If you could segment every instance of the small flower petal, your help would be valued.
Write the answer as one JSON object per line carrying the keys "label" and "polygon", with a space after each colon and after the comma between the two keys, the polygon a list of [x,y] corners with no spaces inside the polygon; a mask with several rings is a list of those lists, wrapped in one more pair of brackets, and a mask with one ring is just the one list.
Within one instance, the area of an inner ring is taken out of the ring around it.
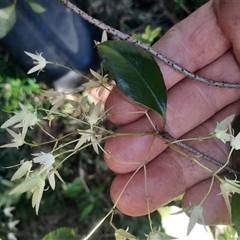
{"label": "small flower petal", "polygon": [[8,193],[11,195],[14,194],[18,194],[23,193],[29,191],[30,191],[37,186],[40,181],[42,180],[40,176],[30,179],[27,180],[23,182],[18,185],[12,190]]}
{"label": "small flower petal", "polygon": [[12,230],[16,230],[16,227],[15,226],[21,221],[19,220],[16,220],[8,222],[8,224],[7,224],[9,229]]}
{"label": "small flower petal", "polygon": [[11,179],[11,181],[15,181],[13,180],[19,179],[29,172],[30,172],[32,165],[32,161],[24,161],[21,166],[14,174]]}
{"label": "small flower petal", "polygon": [[230,142],[231,147],[235,149],[235,150],[239,150],[240,148],[240,133],[237,133],[239,134],[235,137],[232,137],[231,141]]}
{"label": "small flower petal", "polygon": [[38,215],[39,208],[41,200],[42,197],[45,184],[45,181],[42,179],[41,178],[38,184],[33,190],[32,203],[32,207],[35,207],[36,213]]}
{"label": "small flower petal", "polygon": [[203,210],[202,206],[195,206],[191,212],[189,224],[188,225],[187,234],[188,236],[193,229],[196,223],[200,220],[201,220],[205,227],[205,225],[203,217]]}
{"label": "small flower petal", "polygon": [[37,64],[37,66],[35,66],[31,69],[29,70],[27,74],[30,74],[34,72],[38,71],[38,73],[46,66],[47,62],[41,55],[42,55],[42,53],[38,54],[37,52],[37,54],[33,54],[25,51],[25,55],[26,54],[34,60],[37,60],[32,62],[35,64]]}
{"label": "small flower petal", "polygon": [[3,212],[5,216],[10,218],[13,217],[13,213],[12,215],[11,211],[15,210],[15,207],[5,207],[3,210]]}
{"label": "small flower petal", "polygon": [[8,240],[17,240],[17,239],[14,233],[12,232],[8,232],[7,236]]}

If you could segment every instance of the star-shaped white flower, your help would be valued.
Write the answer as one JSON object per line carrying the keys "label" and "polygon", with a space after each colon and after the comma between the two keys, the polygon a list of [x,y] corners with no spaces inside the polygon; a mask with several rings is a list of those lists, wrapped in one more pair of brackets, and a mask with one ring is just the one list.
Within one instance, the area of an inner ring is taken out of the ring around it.
{"label": "star-shaped white flower", "polygon": [[83,133],[79,133],[82,135],[79,139],[77,144],[76,145],[74,149],[75,149],[75,150],[79,148],[85,143],[88,141],[90,141],[92,144],[92,146],[94,150],[98,155],[99,153],[98,147],[100,147],[99,141],[100,143],[101,136],[96,136],[94,132],[89,129],[90,130],[85,130],[87,131]]}
{"label": "star-shaped white flower", "polygon": [[233,149],[238,150],[240,149],[240,133],[238,133],[236,137],[232,136],[231,137],[230,144]]}
{"label": "star-shaped white flower", "polygon": [[14,188],[9,194],[20,194],[29,191],[31,191],[33,195],[32,196],[32,207],[35,207],[36,213],[37,214],[38,214],[40,203],[42,197],[45,184],[45,180],[42,177],[38,176],[34,178],[29,178],[29,179],[21,183]]}
{"label": "star-shaped white flower", "polygon": [[33,155],[38,157],[33,158],[33,162],[36,163],[38,163],[42,165],[41,169],[38,173],[38,175],[42,174],[43,172],[48,171],[52,169],[52,166],[55,161],[55,159],[53,155],[49,153],[48,153],[40,152],[42,153],[32,154]]}
{"label": "star-shaped white flower", "polygon": [[28,177],[28,175],[31,169],[32,165],[32,161],[22,161],[21,166],[17,171],[16,171],[11,179],[11,181],[15,181],[14,180],[22,178],[26,173]]}
{"label": "star-shaped white flower", "polygon": [[236,193],[240,194],[240,181],[227,179],[225,176],[225,180],[221,180],[220,189],[221,189],[221,193],[223,197],[228,210],[230,217],[231,215],[231,208],[230,201],[229,197],[230,197],[232,193]]}
{"label": "star-shaped white flower", "polygon": [[107,76],[108,76],[107,74],[105,75],[104,76],[98,73],[91,69],[90,70],[91,74],[98,80],[94,81],[96,80],[89,80],[89,82],[82,84],[86,89],[97,88],[99,97],[100,97],[106,87],[109,86],[108,80],[109,80]]}
{"label": "star-shaped white flower", "polygon": [[23,128],[23,129],[22,133],[18,134],[10,129],[6,128],[6,129],[13,138],[12,143],[5,144],[0,146],[0,148],[6,148],[17,147],[17,149],[20,145],[21,146],[25,143],[24,140],[24,139],[26,135],[26,129]]}
{"label": "star-shaped white flower", "polygon": [[50,112],[53,112],[57,110],[64,102],[65,98],[65,94],[62,92],[60,92],[52,90],[47,90],[49,91],[42,91],[42,95],[43,95],[49,98],[50,99],[52,99],[52,109],[51,107]]}
{"label": "star-shaped white flower", "polygon": [[[32,127],[40,121],[37,117],[37,113],[35,112],[33,113],[26,108],[26,106],[25,106],[19,102],[19,106],[20,106],[21,110],[20,112],[16,112],[14,116],[9,119],[4,123],[1,126],[1,128],[7,128],[14,125],[14,128],[24,127],[26,125],[27,125],[26,127]],[[16,125],[14,124],[18,124]]]}
{"label": "star-shaped white flower", "polygon": [[42,56],[41,57],[42,53],[38,54],[36,51],[36,54],[34,54],[24,51],[25,53],[26,54],[33,59],[33,63],[37,66],[35,66],[28,71],[27,74],[30,74],[38,71],[38,75],[39,73],[39,72],[43,70],[43,69],[46,65],[48,63]]}
{"label": "star-shaped white flower", "polygon": [[227,132],[230,128],[231,130],[230,125],[233,120],[235,116],[235,114],[233,114],[229,116],[219,123],[217,123],[217,125],[213,133],[214,136],[219,139],[224,143],[226,143],[226,141],[230,141],[231,139],[231,133],[227,133]]}
{"label": "star-shaped white flower", "polygon": [[203,224],[205,229],[206,229],[204,220],[203,215],[203,207],[200,205],[191,205],[177,212],[172,214],[172,215],[179,214],[184,212],[188,215],[190,215],[190,217],[187,230],[187,235],[189,235],[198,221],[200,220],[202,224]]}
{"label": "star-shaped white flower", "polygon": [[16,209],[14,208],[16,207],[5,207],[3,210],[4,215],[7,217],[12,218],[13,216],[14,215],[10,212]]}

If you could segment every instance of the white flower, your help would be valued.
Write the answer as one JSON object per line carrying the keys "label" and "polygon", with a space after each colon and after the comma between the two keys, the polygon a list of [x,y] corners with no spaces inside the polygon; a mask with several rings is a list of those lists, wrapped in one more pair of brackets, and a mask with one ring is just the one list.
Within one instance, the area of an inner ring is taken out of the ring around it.
{"label": "white flower", "polygon": [[227,179],[225,176],[225,180],[219,180],[221,181],[220,188],[221,189],[221,193],[223,197],[228,210],[230,217],[231,215],[231,207],[230,203],[229,196],[231,196],[231,193],[236,193],[240,194],[240,184],[239,186],[240,181]]}
{"label": "white flower", "polygon": [[203,215],[203,207],[199,205],[195,206],[191,206],[191,205],[177,212],[172,214],[172,215],[179,214],[185,212],[188,216],[190,213],[190,218],[187,230],[187,235],[189,235],[198,221],[201,220],[201,221],[205,228],[206,229],[204,220]]}
{"label": "white flower", "polygon": [[73,114],[74,117],[78,117],[81,114],[86,114],[89,110],[89,105],[87,104],[88,100],[88,96],[83,97],[79,102],[78,100],[74,100],[68,99],[68,102],[72,105],[74,109],[72,110],[74,111]]}
{"label": "white flower", "polygon": [[64,184],[64,181],[61,177],[57,170],[53,171],[48,175],[48,180],[50,185],[53,190],[55,189],[55,174],[57,176],[59,180],[61,180]]}
{"label": "white flower", "polygon": [[235,114],[233,114],[229,116],[219,123],[217,123],[217,125],[213,133],[213,135],[217,138],[218,138],[224,142],[225,143],[227,142],[225,141],[230,141],[231,139],[231,134],[227,133],[228,129],[230,129],[230,125],[233,120],[235,116]]}
{"label": "white flower", "polygon": [[13,217],[13,213],[12,215],[11,211],[15,210],[15,207],[5,207],[3,210],[3,212],[5,216],[10,218]]}
{"label": "white flower", "polygon": [[85,130],[87,131],[83,133],[79,133],[82,135],[79,139],[77,144],[76,145],[74,149],[78,149],[79,148],[85,143],[88,141],[90,141],[92,144],[94,151],[98,154],[99,154],[99,150],[98,149],[99,143],[101,136],[96,136],[94,132],[89,129],[90,130]]}
{"label": "white flower", "polygon": [[33,155],[38,157],[33,158],[33,162],[36,163],[38,163],[42,165],[42,167],[40,171],[39,170],[38,175],[42,174],[44,171],[48,171],[53,168],[52,167],[52,166],[55,161],[55,159],[53,155],[48,153],[40,152],[42,153],[32,154]]}
{"label": "white flower", "polygon": [[88,80],[90,81],[81,85],[83,86],[87,89],[96,88],[98,88],[98,92],[99,98],[107,85],[108,87],[108,79],[107,74],[103,76],[91,69],[90,70],[91,74],[98,80],[96,81],[92,80]]}
{"label": "white flower", "polygon": [[[15,113],[15,115],[9,119],[4,123],[1,126],[1,128],[7,128],[14,125],[14,128],[24,127],[29,128],[27,127],[31,127],[38,123],[40,121],[37,117],[36,114],[37,114],[36,112],[32,113],[22,104],[20,102],[19,105],[22,111]],[[16,125],[14,124],[18,124]]]}
{"label": "white flower", "polygon": [[94,39],[94,42],[96,46],[99,45],[99,44],[104,42],[108,40],[107,33],[105,29],[102,34],[101,41],[102,42],[96,41]]}
{"label": "white flower", "polygon": [[47,90],[49,91],[42,91],[43,93],[41,94],[49,98],[50,99],[52,99],[52,109],[51,107],[50,112],[53,112],[61,106],[64,102],[65,98],[65,94],[63,92],[59,92],[51,90]]}
{"label": "white flower", "polygon": [[14,233],[10,232],[8,232],[7,236],[8,240],[17,240],[17,239]]}
{"label": "white flower", "polygon": [[101,106],[101,101],[100,101],[95,105],[93,102],[90,107],[90,112],[88,118],[87,116],[87,121],[90,125],[90,129],[92,129],[94,125],[96,125],[99,119],[100,121],[101,117],[99,117]]}
{"label": "white flower", "polygon": [[13,181],[17,179],[19,179],[25,175],[26,174],[28,175],[31,169],[32,165],[32,161],[23,161],[21,164],[21,166],[14,174],[11,179],[11,181]]}
{"label": "white flower", "polygon": [[189,222],[187,232],[187,234],[188,236],[193,229],[196,223],[200,220],[201,220],[201,221],[204,225],[205,228],[205,224],[203,216],[203,210],[202,206],[195,206],[194,206],[192,211],[191,209],[191,213]]}
{"label": "white flower", "polygon": [[30,74],[34,72],[38,71],[38,75],[39,73],[39,72],[43,70],[43,69],[46,65],[48,63],[42,56],[41,57],[42,53],[38,54],[36,51],[36,54],[34,54],[24,51],[25,53],[26,54],[33,59],[33,63],[37,65],[35,66],[28,71],[27,74]]}
{"label": "white flower", "polygon": [[239,134],[235,137],[232,136],[230,142],[231,147],[236,150],[239,150],[240,148],[240,133],[237,133]]}
{"label": "white flower", "polygon": [[9,229],[12,230],[16,230],[16,227],[15,226],[21,221],[19,220],[16,220],[8,222],[8,224],[7,224]]}
{"label": "white flower", "polygon": [[6,129],[13,138],[12,143],[1,145],[0,148],[6,148],[15,147],[19,148],[18,147],[23,145],[24,144],[24,140],[26,133],[26,131],[23,131],[26,129],[23,129],[22,133],[20,134],[15,133],[15,132],[10,129],[6,128]]}
{"label": "white flower", "polygon": [[32,205],[33,209],[35,206],[36,214],[38,215],[39,208],[40,204],[44,189],[45,183],[46,182],[42,179],[41,178],[38,184],[37,184],[35,188],[31,190],[33,194],[32,199]]}
{"label": "white flower", "polygon": [[34,178],[31,178],[21,183],[14,188],[9,194],[20,194],[25,192],[30,191],[33,193],[32,200],[32,206],[35,207],[36,211],[36,214],[38,214],[39,207],[43,192],[45,184],[45,181],[39,176],[38,176]]}

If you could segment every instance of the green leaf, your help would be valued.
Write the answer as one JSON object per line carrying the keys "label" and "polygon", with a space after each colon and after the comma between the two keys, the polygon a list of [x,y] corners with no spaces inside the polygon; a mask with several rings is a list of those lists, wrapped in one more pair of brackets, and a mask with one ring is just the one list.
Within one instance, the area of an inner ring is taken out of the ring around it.
{"label": "green leaf", "polygon": [[231,207],[232,221],[235,228],[238,234],[239,237],[240,235],[240,194],[234,194],[232,197]]}
{"label": "green leaf", "polygon": [[35,2],[27,2],[32,10],[36,13],[40,14],[45,12],[47,10],[39,4]]}
{"label": "green leaf", "polygon": [[16,3],[14,0],[14,3],[6,8],[0,9],[3,16],[4,14],[5,18],[1,18],[0,23],[0,39],[6,36],[8,32],[12,29],[16,21],[16,14],[15,7]]}
{"label": "green leaf", "polygon": [[[231,207],[232,221],[235,228],[238,234],[239,237],[240,235],[240,194],[233,194],[231,203]],[[240,115],[236,117],[233,123],[232,127],[234,131],[234,135],[236,136],[240,131]],[[233,166],[236,167],[238,161],[240,156],[240,151],[238,150],[234,150],[232,154],[232,158]]]}
{"label": "green leaf", "polygon": [[94,208],[94,204],[92,203],[88,205],[83,209],[81,211],[81,215],[80,213],[79,221],[82,222],[82,221],[87,219],[87,218]]}
{"label": "green leaf", "polygon": [[150,26],[151,25],[147,25],[144,32],[145,33],[139,34],[134,33],[133,32],[132,37],[140,41],[149,46],[154,42],[154,39],[160,35],[161,29],[162,28],[158,27],[152,30]]}
{"label": "green leaf", "polygon": [[68,197],[73,198],[74,198],[80,194],[83,188],[81,179],[80,178],[76,178],[72,183],[67,183],[63,185],[63,194]]}
{"label": "green leaf", "polygon": [[44,236],[42,240],[56,240],[54,239],[59,240],[76,240],[76,237],[74,229],[63,227],[64,228],[60,228],[50,232],[48,234]]}
{"label": "green leaf", "polygon": [[116,40],[114,41],[108,41],[101,44],[97,46],[99,54],[102,59],[102,63],[105,70],[109,72],[110,78],[114,79],[119,89],[127,96],[131,98],[135,101],[155,111],[161,115],[165,120],[166,116],[166,108],[167,102],[166,87],[159,67],[150,53],[147,52],[141,48],[132,43],[125,41]]}

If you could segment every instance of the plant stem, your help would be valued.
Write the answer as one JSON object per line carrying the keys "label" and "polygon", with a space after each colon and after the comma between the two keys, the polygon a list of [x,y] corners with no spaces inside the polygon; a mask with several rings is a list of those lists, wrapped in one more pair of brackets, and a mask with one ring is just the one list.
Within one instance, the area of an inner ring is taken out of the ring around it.
{"label": "plant stem", "polygon": [[225,164],[203,153],[191,147],[180,141],[179,141],[172,136],[167,132],[166,131],[162,131],[156,130],[158,131],[158,135],[162,136],[161,137],[170,141],[170,145],[173,142],[177,145],[184,149],[197,155],[197,156],[202,158],[216,165],[217,166],[222,167],[222,168],[227,170],[228,172],[239,176],[240,174],[240,172],[230,167],[226,166],[225,165]]}
{"label": "plant stem", "polygon": [[240,84],[238,83],[230,83],[218,81],[198,75],[182,67],[173,61],[169,59],[163,55],[152,48],[124,33],[116,29],[111,27],[100,21],[92,17],[67,0],[59,0],[60,2],[75,13],[77,14],[90,23],[99,28],[117,37],[117,38],[131,42],[147,51],[160,60],[174,69],[178,71],[188,77],[207,84],[214,86],[225,88],[235,88],[239,89],[240,88]]}

